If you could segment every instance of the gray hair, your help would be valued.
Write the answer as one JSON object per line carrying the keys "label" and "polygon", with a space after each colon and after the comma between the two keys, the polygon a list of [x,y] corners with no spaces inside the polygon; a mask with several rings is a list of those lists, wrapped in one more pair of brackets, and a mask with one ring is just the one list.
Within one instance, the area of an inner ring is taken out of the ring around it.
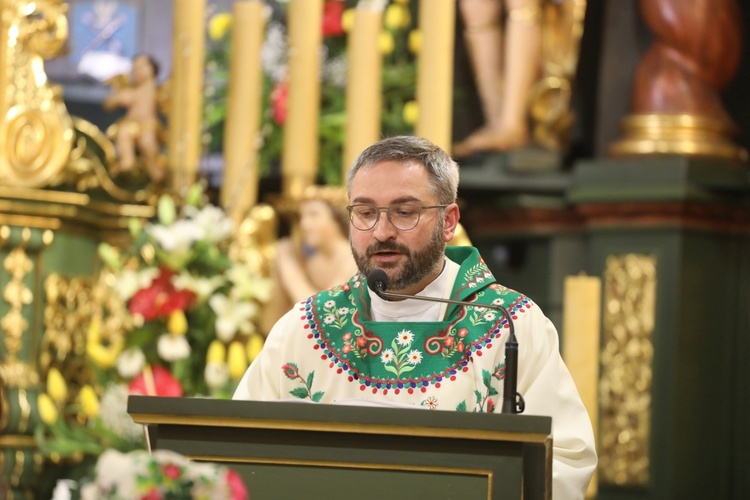
{"label": "gray hair", "polygon": [[438,204],[450,204],[456,202],[459,179],[459,166],[449,155],[439,147],[425,139],[411,136],[397,136],[387,138],[373,144],[367,148],[357,157],[346,175],[347,194],[351,198],[351,189],[354,178],[359,171],[368,169],[383,161],[415,161],[423,165],[426,169],[430,178],[429,189],[436,198]]}

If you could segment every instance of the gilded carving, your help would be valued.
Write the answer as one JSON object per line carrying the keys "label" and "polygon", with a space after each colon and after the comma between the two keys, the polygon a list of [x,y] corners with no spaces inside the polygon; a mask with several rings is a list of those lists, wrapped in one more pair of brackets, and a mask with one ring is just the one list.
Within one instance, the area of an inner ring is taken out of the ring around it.
{"label": "gilded carving", "polygon": [[605,276],[605,302],[603,326],[602,369],[600,383],[601,421],[599,460],[600,483],[626,486],[645,486],[649,482],[651,410],[653,367],[653,338],[655,313],[656,259],[653,255],[638,254],[611,255],[606,259]]}
{"label": "gilded carving", "polygon": [[[6,385],[25,388],[35,379],[29,375],[34,372],[26,365],[18,360],[18,356],[23,344],[23,334],[28,328],[28,322],[23,314],[23,307],[31,303],[33,299],[32,291],[25,284],[23,280],[33,269],[33,264],[23,247],[19,246],[10,251],[3,264],[11,279],[3,289],[3,298],[10,306],[8,313],[0,321],[0,326],[4,334],[5,362],[0,368],[0,377]],[[31,233],[23,233],[24,241],[28,241]]]}
{"label": "gilded carving", "polygon": [[45,375],[52,366],[58,369],[69,383],[71,399],[75,399],[79,387],[92,382],[92,375],[89,365],[86,361],[86,338],[94,315],[102,315],[101,335],[108,341],[116,341],[115,337],[132,328],[132,316],[128,313],[125,302],[114,292],[110,282],[113,278],[110,272],[103,272],[97,282],[87,277],[67,278],[53,272],[45,281],[46,305],[44,310],[45,332],[41,346],[40,359],[40,372]]}
{"label": "gilded carving", "polygon": [[60,88],[48,82],[43,65],[43,58],[53,57],[62,47],[67,37],[67,5],[61,0],[5,0],[2,4],[2,28],[0,32],[0,50],[4,50],[3,65],[0,71],[4,76],[0,80],[0,88],[5,90],[0,102],[0,182],[7,185],[31,187],[43,187],[63,169],[68,160],[74,136],[72,122],[62,101]]}

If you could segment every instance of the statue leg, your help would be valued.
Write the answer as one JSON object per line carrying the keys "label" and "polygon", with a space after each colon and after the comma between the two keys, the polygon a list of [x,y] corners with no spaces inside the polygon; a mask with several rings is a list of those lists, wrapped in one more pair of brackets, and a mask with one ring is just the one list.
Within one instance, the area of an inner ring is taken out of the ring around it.
{"label": "statue leg", "polygon": [[155,131],[146,131],[141,134],[138,139],[138,144],[139,150],[142,156],[149,175],[154,183],[158,184],[164,181],[166,177],[166,169],[159,152],[159,145]]}
{"label": "statue leg", "polygon": [[135,144],[133,136],[131,132],[129,124],[119,123],[115,139],[118,155],[118,172],[130,172],[133,168],[135,164]]}
{"label": "statue leg", "polygon": [[521,148],[527,143],[529,134],[528,125],[528,98],[529,92],[538,74],[541,55],[541,9],[538,0],[505,0],[508,11],[506,27],[505,48],[503,62],[504,87],[501,97],[500,111],[497,117],[488,121],[485,126],[472,134],[464,141],[454,146],[454,156],[464,156],[480,151],[500,151]]}
{"label": "statue leg", "polygon": [[464,25],[464,37],[482,107],[485,123],[490,124],[499,119],[501,111],[502,79],[502,47],[501,0],[460,0],[459,6]]}

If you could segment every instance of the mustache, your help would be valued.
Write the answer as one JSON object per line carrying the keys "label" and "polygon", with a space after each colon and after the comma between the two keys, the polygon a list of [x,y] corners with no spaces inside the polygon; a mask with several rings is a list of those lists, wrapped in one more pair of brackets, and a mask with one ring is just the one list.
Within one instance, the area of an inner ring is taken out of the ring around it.
{"label": "mustache", "polygon": [[408,247],[391,241],[379,242],[379,241],[367,247],[366,253],[366,257],[372,257],[375,253],[383,251],[391,251],[405,254],[406,256],[410,255],[410,251]]}

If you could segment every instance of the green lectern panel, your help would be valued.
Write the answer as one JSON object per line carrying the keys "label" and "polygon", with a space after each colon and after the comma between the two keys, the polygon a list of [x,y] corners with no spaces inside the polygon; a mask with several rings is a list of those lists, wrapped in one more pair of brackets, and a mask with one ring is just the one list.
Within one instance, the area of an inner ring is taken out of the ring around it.
{"label": "green lectern panel", "polygon": [[[473,475],[447,472],[403,471],[376,470],[321,467],[258,465],[231,463],[231,467],[242,475],[253,500],[306,498],[325,499],[406,499],[415,500],[504,498],[502,494],[492,495],[490,479],[487,475]],[[520,462],[516,460],[514,471],[508,470],[508,476],[515,474],[515,483],[520,475]],[[508,498],[519,498],[519,491],[504,490]]]}
{"label": "green lectern panel", "polygon": [[414,498],[458,498],[551,499],[551,418],[535,416],[472,414],[456,412],[434,412],[416,409],[349,407],[333,405],[300,405],[296,403],[275,403],[131,397],[128,409],[136,422],[148,424],[152,447],[176,451],[196,460],[227,463],[243,475],[253,498],[341,498],[348,497],[381,499]]}

